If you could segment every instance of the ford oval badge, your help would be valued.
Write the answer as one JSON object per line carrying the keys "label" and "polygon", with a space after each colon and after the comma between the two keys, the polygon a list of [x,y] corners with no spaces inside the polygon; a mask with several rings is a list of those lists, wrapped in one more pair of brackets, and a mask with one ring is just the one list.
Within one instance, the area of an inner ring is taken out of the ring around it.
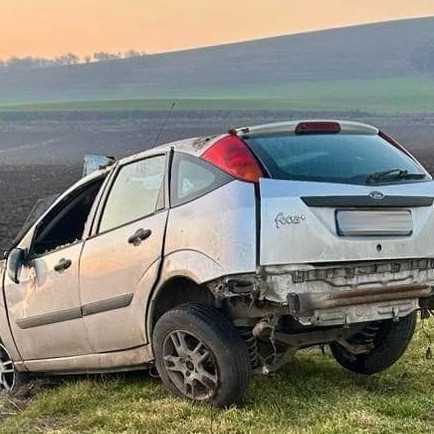
{"label": "ford oval badge", "polygon": [[384,199],[385,195],[381,192],[377,191],[374,191],[369,194],[369,197],[375,200],[380,200]]}

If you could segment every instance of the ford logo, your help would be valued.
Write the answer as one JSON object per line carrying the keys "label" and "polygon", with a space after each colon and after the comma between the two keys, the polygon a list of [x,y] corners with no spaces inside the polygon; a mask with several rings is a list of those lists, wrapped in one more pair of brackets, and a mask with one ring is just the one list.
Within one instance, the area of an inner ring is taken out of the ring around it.
{"label": "ford logo", "polygon": [[374,191],[369,194],[369,197],[375,200],[380,200],[384,199],[385,195],[381,192],[377,191]]}

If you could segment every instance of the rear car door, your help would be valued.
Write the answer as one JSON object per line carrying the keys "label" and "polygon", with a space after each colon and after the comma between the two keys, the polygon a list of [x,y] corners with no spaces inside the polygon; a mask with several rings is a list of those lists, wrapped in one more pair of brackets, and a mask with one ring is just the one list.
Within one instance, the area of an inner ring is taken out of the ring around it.
{"label": "rear car door", "polygon": [[84,320],[93,352],[113,351],[135,347],[146,343],[145,324],[145,298],[157,280],[162,254],[163,242],[168,212],[165,206],[167,156],[162,153],[124,163],[118,168],[107,194],[100,206],[92,236],[86,240],[80,263],[80,286]]}

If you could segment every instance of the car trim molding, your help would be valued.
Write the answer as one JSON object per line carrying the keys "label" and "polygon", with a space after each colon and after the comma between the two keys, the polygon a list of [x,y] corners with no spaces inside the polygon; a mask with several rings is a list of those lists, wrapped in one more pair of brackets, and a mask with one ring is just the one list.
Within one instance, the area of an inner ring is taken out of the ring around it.
{"label": "car trim molding", "polygon": [[79,307],[75,307],[73,308],[51,312],[45,314],[37,315],[19,319],[15,320],[18,327],[22,329],[27,329],[51,324],[61,322],[77,319],[82,317],[81,308]]}
{"label": "car trim molding", "polygon": [[315,196],[303,197],[301,198],[306,205],[310,207],[329,207],[333,208],[340,207],[374,207],[378,208],[407,207],[413,208],[418,207],[425,207],[432,206],[434,201],[434,197],[422,196],[385,196],[380,200],[369,195],[370,196]]}
{"label": "car trim molding", "polygon": [[83,317],[99,313],[127,307],[131,304],[133,297],[132,293],[128,294],[125,294],[111,298],[85,304],[81,308]]}
{"label": "car trim molding", "polygon": [[130,293],[90,303],[85,304],[81,306],[58,311],[50,312],[49,313],[21,318],[16,320],[17,326],[21,329],[27,329],[77,319],[83,318],[87,316],[117,309],[128,307],[132,302],[134,294]]}

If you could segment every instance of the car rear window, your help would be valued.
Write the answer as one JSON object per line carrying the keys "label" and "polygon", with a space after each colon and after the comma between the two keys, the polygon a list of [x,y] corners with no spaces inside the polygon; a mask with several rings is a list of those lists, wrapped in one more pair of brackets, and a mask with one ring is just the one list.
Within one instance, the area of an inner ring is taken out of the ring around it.
{"label": "car rear window", "polygon": [[356,184],[367,184],[369,174],[391,170],[400,169],[409,173],[422,175],[425,173],[419,164],[406,154],[377,135],[343,134],[287,135],[261,136],[245,139],[256,156],[267,170],[272,178],[278,179]]}

